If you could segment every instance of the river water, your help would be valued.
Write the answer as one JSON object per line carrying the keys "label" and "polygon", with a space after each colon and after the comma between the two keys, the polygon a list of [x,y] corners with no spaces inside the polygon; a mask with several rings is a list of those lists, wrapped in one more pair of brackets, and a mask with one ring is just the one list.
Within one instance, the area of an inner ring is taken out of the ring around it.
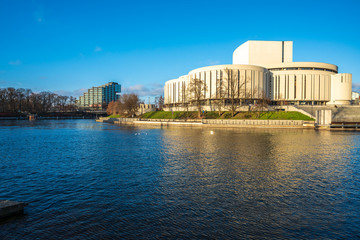
{"label": "river water", "polygon": [[231,129],[187,128],[154,128],[119,126],[87,120],[47,120],[41,121],[0,121],[0,199],[29,202],[24,216],[0,220],[0,239],[181,239],[338,239],[360,238],[360,134],[356,132],[336,132],[292,129]]}

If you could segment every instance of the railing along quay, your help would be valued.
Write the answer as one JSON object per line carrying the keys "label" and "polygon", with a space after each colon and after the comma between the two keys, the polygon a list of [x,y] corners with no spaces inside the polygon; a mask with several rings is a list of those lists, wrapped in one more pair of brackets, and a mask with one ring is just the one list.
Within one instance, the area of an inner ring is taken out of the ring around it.
{"label": "railing along quay", "polygon": [[353,122],[333,122],[335,123],[331,123],[330,128],[334,128],[349,129],[359,129],[360,131],[360,123],[356,122],[355,123]]}

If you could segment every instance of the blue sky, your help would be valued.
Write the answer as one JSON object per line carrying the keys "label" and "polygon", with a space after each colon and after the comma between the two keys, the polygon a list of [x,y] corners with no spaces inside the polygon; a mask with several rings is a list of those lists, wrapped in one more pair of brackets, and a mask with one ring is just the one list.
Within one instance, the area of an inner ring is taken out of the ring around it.
{"label": "blue sky", "polygon": [[232,63],[232,53],[239,45],[248,40],[289,40],[294,42],[294,61],[313,61],[331,63],[339,66],[339,72],[353,73],[353,87],[360,90],[360,1],[306,1],[229,1],[225,0],[219,1],[176,1],[119,1],[94,1],[88,0],[78,1],[0,0],[0,87],[30,88],[35,91],[42,91],[46,90],[68,95],[79,96],[85,89],[112,81],[120,82],[126,91],[136,91],[143,98],[162,94],[162,87],[166,81],[188,73],[192,69],[209,65]]}

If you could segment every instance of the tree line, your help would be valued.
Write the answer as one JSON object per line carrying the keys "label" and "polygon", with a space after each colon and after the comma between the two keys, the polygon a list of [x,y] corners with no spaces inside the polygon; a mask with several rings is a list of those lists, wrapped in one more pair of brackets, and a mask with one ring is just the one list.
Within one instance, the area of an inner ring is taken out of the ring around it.
{"label": "tree line", "polygon": [[[130,93],[128,94],[122,94],[118,100],[110,102],[107,107],[107,115],[111,115],[134,116],[138,114],[138,110],[141,104],[145,103],[139,100],[138,94]],[[162,110],[164,105],[164,100],[162,96],[155,98],[155,107],[160,110]]]}
{"label": "tree line", "polygon": [[108,104],[107,109],[107,114],[110,115],[114,114],[117,115],[125,115],[132,116],[136,115],[136,113],[139,107],[140,101],[138,95],[132,93],[130,94],[122,94],[117,101],[113,101]]}
{"label": "tree line", "polygon": [[73,111],[77,110],[75,103],[76,98],[72,97],[59,95],[48,91],[44,91],[39,93],[34,92],[30,89],[18,88],[18,89],[10,87],[8,88],[0,88],[0,112],[24,113],[28,113],[37,114],[51,112],[66,112]]}

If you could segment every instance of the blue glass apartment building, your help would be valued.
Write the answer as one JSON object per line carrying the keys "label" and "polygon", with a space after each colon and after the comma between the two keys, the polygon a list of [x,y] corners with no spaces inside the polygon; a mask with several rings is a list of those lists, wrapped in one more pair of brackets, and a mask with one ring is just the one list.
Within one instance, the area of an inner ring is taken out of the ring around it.
{"label": "blue glass apartment building", "polygon": [[121,85],[115,82],[109,82],[109,83],[102,85],[98,87],[93,87],[89,89],[88,88],[88,92],[85,92],[83,96],[80,96],[78,101],[77,102],[78,107],[82,109],[97,109],[101,110],[106,109],[107,106],[111,101],[115,101],[119,99],[121,90]]}

